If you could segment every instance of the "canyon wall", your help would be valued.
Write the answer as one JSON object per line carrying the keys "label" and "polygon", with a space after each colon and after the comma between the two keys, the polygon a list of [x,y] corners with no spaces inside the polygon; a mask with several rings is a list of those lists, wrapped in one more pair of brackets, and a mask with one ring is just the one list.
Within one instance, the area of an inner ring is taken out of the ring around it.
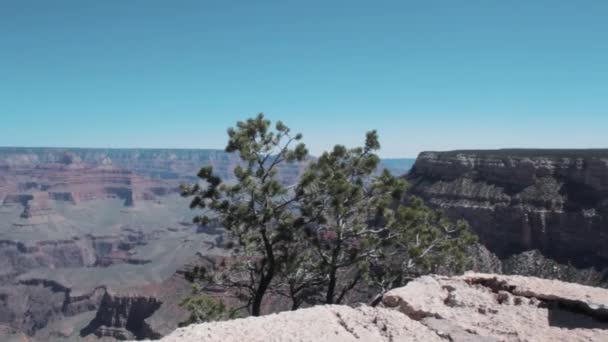
{"label": "canyon wall", "polygon": [[[0,147],[0,171],[7,170],[30,169],[34,166],[44,169],[55,168],[59,165],[74,165],[70,168],[77,170],[81,167],[77,165],[86,165],[101,168],[112,167],[150,178],[157,179],[180,181],[191,181],[197,179],[196,175],[202,166],[209,165],[213,166],[215,172],[226,181],[230,181],[234,179],[232,171],[240,162],[239,156],[234,153],[227,153],[222,150],[210,149],[114,149],[92,148],[46,148]],[[296,180],[305,164],[294,163],[289,165],[282,165],[279,171],[280,175],[286,182]],[[2,181],[0,177],[0,191],[2,186]]]}
{"label": "canyon wall", "polygon": [[502,258],[529,250],[538,250],[544,255],[565,264],[570,264],[580,267],[608,268],[608,150],[512,150],[431,152],[422,152],[406,178],[411,184],[410,193],[420,196],[432,205],[443,209],[453,219],[465,218],[479,237],[482,244]]}
{"label": "canyon wall", "polygon": [[[169,168],[175,158],[162,154],[158,158],[167,158],[166,164],[149,162],[155,157],[142,157],[142,162],[130,152],[118,150],[106,151],[84,149],[0,148],[0,340],[23,339],[40,341],[78,338],[85,326],[92,327],[89,339],[109,336],[122,339],[155,336],[143,321],[161,305],[162,291],[143,295],[111,296],[107,290],[119,291],[126,288],[143,291],[149,286],[164,286],[165,282],[180,284],[181,296],[191,288],[189,284],[175,281],[171,275],[198,251],[209,247],[201,242],[215,239],[199,232],[191,223],[193,214],[188,207],[188,201],[178,195],[178,184],[188,178],[184,173],[179,179],[158,177],[155,167]],[[152,168],[140,173],[128,168],[129,161],[141,169]],[[107,312],[115,312],[117,319],[108,322]],[[190,163],[192,170],[200,166],[196,160]]]}

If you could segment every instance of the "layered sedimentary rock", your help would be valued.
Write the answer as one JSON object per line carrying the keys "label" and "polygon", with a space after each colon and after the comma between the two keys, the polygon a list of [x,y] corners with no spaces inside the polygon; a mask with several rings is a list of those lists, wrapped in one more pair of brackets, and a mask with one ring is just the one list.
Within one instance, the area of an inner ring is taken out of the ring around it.
{"label": "layered sedimentary rock", "polygon": [[96,255],[90,246],[87,241],[75,240],[58,240],[42,241],[30,244],[8,240],[0,240],[0,276],[9,276],[13,274],[19,274],[35,268],[85,267],[94,265],[96,261]]}
{"label": "layered sedimentary rock", "polygon": [[[10,148],[0,148],[0,171],[4,168],[8,170],[28,169],[38,165],[43,165],[45,169],[69,166],[69,168],[75,170],[86,165],[101,168],[113,168],[125,170],[154,179],[175,180],[181,181],[188,180],[195,180],[200,167],[207,165],[213,166],[215,172],[226,181],[235,180],[232,171],[240,162],[239,155],[232,153],[227,153],[222,150],[198,149],[110,149],[66,148],[22,148],[18,147]],[[295,164],[281,166],[279,172],[281,178],[286,182],[294,181],[301,173],[306,163],[293,163]]]}
{"label": "layered sedimentary rock", "polygon": [[35,219],[55,214],[50,200],[49,193],[45,192],[36,192],[31,194],[31,199],[27,200],[23,213],[21,215],[22,218],[29,219]]}
{"label": "layered sedimentary rock", "polygon": [[485,246],[502,258],[528,250],[538,249],[545,255],[566,264],[570,263],[580,267],[595,266],[603,268],[608,266],[608,150],[498,150],[484,151],[422,152],[407,177],[411,184],[411,193],[422,197],[433,205],[444,209],[448,215],[455,219],[463,218],[467,220]]}
{"label": "layered sedimentary rock", "polygon": [[150,338],[155,339],[167,334],[177,328],[178,324],[186,320],[189,313],[179,305],[183,298],[190,293],[192,284],[184,277],[193,266],[209,263],[201,257],[195,257],[192,261],[182,267],[166,280],[159,283],[119,290],[113,290],[105,292],[96,311],[95,316],[80,332],[79,336],[83,338],[100,337],[109,337],[119,340]]}
{"label": "layered sedimentary rock", "polygon": [[[201,264],[201,257],[195,258],[163,281],[128,287],[114,286],[97,286],[89,287],[80,283],[71,285],[67,279],[60,281],[20,276],[9,276],[0,283],[0,325],[5,331],[0,330],[0,341],[19,333],[25,333],[30,341],[41,341],[66,339],[70,340],[79,339],[90,340],[105,339],[120,340],[150,338],[158,338],[176,329],[179,323],[187,320],[188,312],[179,305],[183,298],[190,293],[192,284],[184,277],[193,266]],[[125,267],[114,272],[126,271]],[[141,272],[136,268],[132,268],[133,272]],[[112,270],[108,270],[107,274],[112,274]]]}
{"label": "layered sedimentary rock", "polygon": [[[194,214],[188,207],[188,201],[177,194],[179,183],[194,181],[201,166],[212,165],[216,173],[228,182],[233,180],[232,169],[241,162],[237,155],[214,150],[31,148],[0,148],[0,340],[23,339],[37,341],[68,339],[127,338],[153,337],[168,333],[187,318],[187,313],[178,304],[191,290],[191,284],[184,279],[183,265],[199,251],[210,259],[223,256],[221,229],[217,227],[197,227],[191,224]],[[294,163],[278,169],[281,180],[287,184],[295,183],[307,163]],[[213,295],[225,297],[223,290],[215,289]],[[392,167],[400,167],[398,161],[393,161]],[[273,311],[277,305],[269,303]]]}
{"label": "layered sedimentary rock", "polygon": [[[93,310],[98,307],[101,297],[106,290],[102,287],[96,288],[84,293],[73,293],[72,289],[54,281],[43,279],[27,279],[11,285],[0,285],[0,321],[8,332],[14,331],[23,332],[31,336],[52,322]],[[0,333],[0,338],[5,337]]]}
{"label": "layered sedimentary rock", "polygon": [[[197,234],[196,227],[179,222],[191,222],[192,216],[185,201],[177,195],[179,181],[171,179],[166,180],[143,175],[115,164],[108,155],[89,156],[87,150],[55,149],[0,149],[0,341],[24,334],[31,340],[54,340],[79,336],[81,329],[91,322],[101,303],[102,295],[96,295],[94,300],[76,300],[101,288],[113,289],[112,295],[125,288],[135,288],[135,293],[122,298],[122,292],[112,300],[104,300],[104,307],[109,308],[116,304],[128,304],[138,309],[130,317],[137,317],[141,311],[147,317],[155,311],[149,306],[141,306],[139,301],[131,298],[149,298],[152,302],[163,296],[161,291],[146,294],[150,286],[162,288],[174,272],[198,250],[197,242],[205,239],[204,234]],[[132,326],[133,318],[128,318],[129,328],[109,326],[105,332],[103,323],[95,332],[100,336],[110,336],[124,328],[123,338],[138,337],[142,330]],[[175,292],[179,297],[190,291],[190,284],[184,281],[183,290]],[[175,328],[182,317],[178,315],[170,320],[169,329]],[[91,334],[87,339],[96,339],[96,334]],[[179,303],[180,298],[175,298],[172,302]]]}
{"label": "layered sedimentary rock", "polygon": [[69,165],[45,164],[32,169],[22,170],[14,172],[21,178],[31,179],[27,185],[22,187],[24,192],[37,191],[47,192],[49,197],[56,201],[66,201],[74,204],[81,201],[110,198],[121,198],[126,206],[133,206],[137,200],[152,200],[157,195],[164,195],[177,191],[177,184],[165,183],[159,180],[154,180],[142,177],[131,171],[107,166],[102,167],[82,166],[74,168]]}
{"label": "layered sedimentary rock", "polygon": [[9,240],[0,240],[0,278],[23,273],[35,268],[49,268],[53,269],[62,268],[97,267],[105,267],[122,263],[135,264],[145,264],[151,261],[135,256],[137,246],[144,246],[151,240],[159,239],[156,233],[147,234],[125,230],[121,234],[100,236],[90,235],[60,240],[46,240],[27,243]]}
{"label": "layered sedimentary rock", "polygon": [[410,282],[407,286],[390,291],[382,299],[380,307],[359,306],[355,308],[335,305],[315,307],[265,316],[193,325],[178,329],[161,340],[164,341],[304,341],[452,341],[456,342],[525,341],[608,341],[608,290],[550,280],[528,277],[470,273],[459,277],[425,276]]}
{"label": "layered sedimentary rock", "polygon": [[144,320],[150,316],[160,307],[162,303],[154,297],[136,296],[117,296],[106,292],[102,298],[97,312],[95,317],[80,333],[83,337],[93,333],[98,337],[111,337],[116,339],[123,340],[130,338],[155,337],[160,337],[158,334],[152,331]]}
{"label": "layered sedimentary rock", "polygon": [[[112,166],[118,169],[128,170],[140,175],[156,179],[175,180],[194,180],[201,166],[209,165],[213,166],[215,172],[226,181],[235,180],[232,171],[240,162],[238,155],[233,153],[227,153],[222,150],[204,149],[101,149],[79,148],[42,148],[0,147],[0,196],[2,192],[2,170],[14,170],[28,168],[38,165],[60,164],[79,165],[87,165],[99,167],[107,167]],[[294,182],[302,172],[306,163],[296,163],[288,165],[280,165],[279,176],[287,183]],[[397,174],[403,174],[411,167],[413,159],[386,159],[381,161],[382,167],[387,168]]]}

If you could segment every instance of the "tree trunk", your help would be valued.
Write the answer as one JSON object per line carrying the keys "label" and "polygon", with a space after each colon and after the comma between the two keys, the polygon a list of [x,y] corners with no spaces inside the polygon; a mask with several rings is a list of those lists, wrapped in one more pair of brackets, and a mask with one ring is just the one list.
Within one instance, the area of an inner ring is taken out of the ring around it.
{"label": "tree trunk", "polygon": [[341,250],[342,244],[342,235],[340,230],[338,233],[336,244],[332,252],[331,261],[329,267],[330,267],[329,280],[326,296],[326,304],[334,304],[335,291],[337,284],[337,273],[338,269],[337,267],[339,254]]}
{"label": "tree trunk", "polygon": [[275,261],[272,246],[269,241],[266,234],[266,231],[263,227],[260,232],[263,240],[266,253],[266,257],[268,258],[268,270],[265,274],[262,268],[262,276],[260,282],[253,299],[252,308],[251,312],[252,316],[259,316],[261,313],[261,307],[264,296],[274,276],[275,268]]}
{"label": "tree trunk", "polygon": [[336,270],[332,266],[332,270],[330,272],[330,277],[327,290],[326,297],[326,304],[334,304],[334,300],[336,284]]}
{"label": "tree trunk", "polygon": [[292,302],[291,311],[294,311],[298,309],[300,305],[298,301],[294,299]]}
{"label": "tree trunk", "polygon": [[264,276],[263,276],[257,289],[253,300],[252,305],[251,316],[260,316],[261,312],[261,307],[264,296],[268,288],[273,277],[273,270],[271,270]]}
{"label": "tree trunk", "polygon": [[372,307],[376,307],[382,300],[384,295],[386,292],[387,291],[382,291],[381,293],[377,294],[374,298],[370,303],[369,305]]}

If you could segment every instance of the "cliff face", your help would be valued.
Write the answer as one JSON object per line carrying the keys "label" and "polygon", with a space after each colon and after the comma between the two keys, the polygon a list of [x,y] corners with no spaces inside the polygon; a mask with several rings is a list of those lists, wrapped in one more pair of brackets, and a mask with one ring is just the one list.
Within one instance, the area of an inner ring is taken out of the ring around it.
{"label": "cliff face", "polygon": [[465,218],[479,236],[481,242],[500,257],[505,257],[528,250],[537,249],[547,256],[564,263],[571,263],[579,267],[595,266],[603,268],[608,266],[608,150],[498,150],[484,151],[422,152],[407,177],[412,185],[411,193],[422,197],[433,205],[444,209],[454,219]]}
{"label": "cliff face", "polygon": [[[100,287],[87,292],[74,294],[71,289],[51,280],[41,279],[28,279],[9,285],[0,285],[0,320],[3,324],[3,328],[9,332],[13,330],[23,332],[31,336],[54,322],[94,310],[99,304],[105,289]],[[4,340],[7,336],[0,334],[0,339]]]}
{"label": "cliff face", "polygon": [[97,312],[95,317],[80,333],[83,337],[92,333],[99,337],[111,337],[120,340],[124,340],[129,338],[160,337],[157,333],[152,331],[144,320],[150,316],[163,304],[154,297],[134,296],[115,296],[106,292],[102,298]]}

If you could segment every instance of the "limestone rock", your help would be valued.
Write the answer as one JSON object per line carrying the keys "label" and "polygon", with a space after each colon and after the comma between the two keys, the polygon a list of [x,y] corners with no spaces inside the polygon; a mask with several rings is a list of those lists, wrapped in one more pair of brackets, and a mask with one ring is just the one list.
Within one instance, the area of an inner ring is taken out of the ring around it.
{"label": "limestone rock", "polygon": [[463,336],[461,332],[466,332],[488,340],[505,341],[608,341],[608,312],[606,308],[608,301],[608,290],[552,280],[519,276],[505,276],[470,273],[455,278],[432,276],[422,277],[401,288],[390,291],[383,297],[383,306],[397,309],[413,319],[418,320],[432,329],[450,335],[451,341],[467,341],[469,337]]}
{"label": "limestone rock", "polygon": [[260,342],[281,341],[289,342],[304,341],[334,341],[338,342],[357,341],[422,341],[426,342],[445,341],[419,322],[409,319],[399,312],[383,308],[373,308],[365,306],[354,308],[345,306],[327,305],[259,317],[253,317],[223,322],[217,322],[190,326],[179,329],[161,340],[167,342],[190,341],[221,342],[238,341]]}
{"label": "limestone rock", "polygon": [[488,342],[513,341],[608,341],[608,290],[559,281],[519,276],[507,276],[488,274],[469,273],[456,277],[427,276],[416,279],[404,287],[392,290],[385,295],[379,307],[360,306],[355,308],[345,306],[327,305],[263,316],[194,325],[178,329],[160,340],[167,342],[189,341],[416,341]]}

